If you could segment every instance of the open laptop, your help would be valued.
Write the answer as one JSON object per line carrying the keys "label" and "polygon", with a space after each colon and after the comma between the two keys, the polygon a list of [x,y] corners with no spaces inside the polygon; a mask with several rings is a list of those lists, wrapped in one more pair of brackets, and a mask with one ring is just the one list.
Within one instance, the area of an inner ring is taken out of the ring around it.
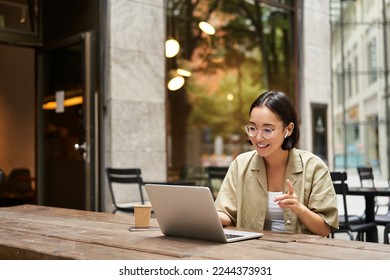
{"label": "open laptop", "polygon": [[198,239],[219,242],[232,242],[263,237],[263,233],[225,229],[224,229],[221,224],[210,189],[206,187],[192,186],[146,184],[145,188],[161,230],[163,235]]}

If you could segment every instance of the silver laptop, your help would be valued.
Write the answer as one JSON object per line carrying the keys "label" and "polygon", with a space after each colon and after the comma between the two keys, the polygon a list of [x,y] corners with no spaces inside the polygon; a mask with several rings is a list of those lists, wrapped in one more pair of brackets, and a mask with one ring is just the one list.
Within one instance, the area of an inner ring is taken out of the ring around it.
{"label": "silver laptop", "polygon": [[219,242],[232,242],[263,237],[263,233],[224,229],[221,224],[210,189],[206,187],[194,186],[163,185],[153,184],[146,184],[145,188],[161,230],[164,235],[169,236],[181,237],[198,239]]}

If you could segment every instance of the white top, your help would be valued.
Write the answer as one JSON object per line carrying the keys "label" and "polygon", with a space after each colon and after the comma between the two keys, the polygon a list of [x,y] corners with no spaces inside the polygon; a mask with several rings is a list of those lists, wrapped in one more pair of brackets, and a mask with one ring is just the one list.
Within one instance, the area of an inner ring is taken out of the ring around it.
{"label": "white top", "polygon": [[282,192],[268,192],[268,206],[266,214],[264,229],[266,230],[277,231],[281,232],[280,231],[284,232],[285,230],[284,218],[283,211],[274,200],[275,197],[282,195]]}

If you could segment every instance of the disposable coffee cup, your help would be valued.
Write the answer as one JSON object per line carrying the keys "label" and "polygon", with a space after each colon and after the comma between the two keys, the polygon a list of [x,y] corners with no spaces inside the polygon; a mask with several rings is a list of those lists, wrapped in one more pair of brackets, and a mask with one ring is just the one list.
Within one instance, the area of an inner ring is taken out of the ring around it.
{"label": "disposable coffee cup", "polygon": [[150,224],[151,206],[152,205],[135,205],[134,207],[135,223],[135,227],[138,228],[148,228]]}

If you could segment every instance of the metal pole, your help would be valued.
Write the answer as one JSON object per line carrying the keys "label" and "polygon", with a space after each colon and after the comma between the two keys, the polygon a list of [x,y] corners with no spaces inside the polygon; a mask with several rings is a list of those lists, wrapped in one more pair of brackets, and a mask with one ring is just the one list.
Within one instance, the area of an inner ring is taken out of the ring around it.
{"label": "metal pole", "polygon": [[386,7],[385,0],[382,0],[382,4],[383,26],[383,37],[384,59],[384,67],[385,89],[384,95],[385,99],[385,112],[386,124],[387,146],[387,174],[388,182],[390,179],[390,141],[389,114],[390,116],[389,107],[389,82],[388,75],[389,71],[388,68],[387,35],[387,22]]}

